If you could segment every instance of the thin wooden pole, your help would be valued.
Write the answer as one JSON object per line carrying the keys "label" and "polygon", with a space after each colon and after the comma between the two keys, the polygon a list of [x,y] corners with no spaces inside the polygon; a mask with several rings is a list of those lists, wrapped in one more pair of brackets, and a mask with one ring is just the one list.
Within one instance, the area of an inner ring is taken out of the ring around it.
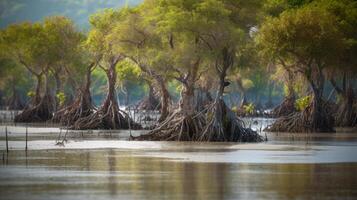
{"label": "thin wooden pole", "polygon": [[6,142],[6,147],[7,155],[9,153],[8,144],[8,136],[7,125],[5,128]]}
{"label": "thin wooden pole", "polygon": [[27,153],[28,147],[28,127],[26,124],[26,143],[25,150]]}
{"label": "thin wooden pole", "polygon": [[131,130],[131,124],[130,119],[131,121],[131,117],[130,106],[129,108],[128,121],[129,131],[130,135],[130,139],[132,137]]}

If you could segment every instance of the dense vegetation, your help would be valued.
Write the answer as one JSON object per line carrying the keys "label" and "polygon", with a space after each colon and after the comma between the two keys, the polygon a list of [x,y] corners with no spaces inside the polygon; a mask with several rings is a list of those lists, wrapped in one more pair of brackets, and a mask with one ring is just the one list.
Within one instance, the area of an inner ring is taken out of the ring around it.
{"label": "dense vegetation", "polygon": [[[76,129],[117,129],[140,128],[119,105],[118,90],[122,101],[129,105],[134,93],[138,98],[146,90],[147,95],[138,105],[138,109],[159,109],[161,114],[158,124],[147,134],[133,139],[145,140],[226,141],[261,141],[260,135],[245,127],[239,116],[264,115],[262,109],[274,107],[273,96],[284,95],[283,101],[268,115],[279,119],[268,129],[272,131],[295,132],[333,132],[335,126],[357,126],[356,82],[357,62],[357,2],[350,0],[264,0],[171,0],[146,0],[136,6],[117,9],[106,9],[91,15],[89,32],[82,32],[70,18],[62,16],[50,16],[39,22],[23,22],[10,25],[0,31],[1,65],[1,92],[7,100],[1,103],[11,109],[25,109],[14,120],[18,122],[42,122],[51,120]],[[99,108],[92,98],[103,92],[105,96]],[[23,101],[30,98],[25,107]],[[106,90],[101,89],[105,83]]]}

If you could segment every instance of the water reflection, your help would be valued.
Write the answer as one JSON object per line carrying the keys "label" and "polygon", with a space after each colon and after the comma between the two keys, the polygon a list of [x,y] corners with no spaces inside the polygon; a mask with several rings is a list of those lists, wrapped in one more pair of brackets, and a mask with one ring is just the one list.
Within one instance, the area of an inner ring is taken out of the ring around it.
{"label": "water reflection", "polygon": [[0,165],[0,191],[3,199],[130,199],[156,199],[160,198],[175,199],[301,199],[309,198],[334,199],[357,198],[357,163],[325,164],[259,164],[223,163],[177,162],[169,159],[159,158],[141,157],[134,151],[122,151],[110,149],[106,150],[77,151],[73,150],[30,151],[27,160],[24,152],[14,151],[10,157],[8,165]]}

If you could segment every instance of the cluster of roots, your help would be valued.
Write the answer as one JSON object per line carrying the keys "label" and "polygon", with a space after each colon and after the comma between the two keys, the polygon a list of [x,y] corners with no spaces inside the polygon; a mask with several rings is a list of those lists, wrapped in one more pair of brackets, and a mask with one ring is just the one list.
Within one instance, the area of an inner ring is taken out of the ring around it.
{"label": "cluster of roots", "polygon": [[11,98],[7,100],[6,104],[8,108],[8,109],[13,110],[21,110],[25,108],[25,104],[22,101],[20,97],[16,94],[14,94]]}
{"label": "cluster of roots", "polygon": [[223,100],[218,100],[207,107],[204,111],[191,115],[187,115],[182,112],[177,111],[172,114],[164,121],[157,126],[147,134],[136,137],[132,137],[132,139],[137,140],[169,141],[186,141],[209,142],[259,142],[263,140],[261,136],[253,130],[245,128],[243,122],[236,117],[235,113],[230,110],[224,103]]}
{"label": "cluster of roots", "polygon": [[85,117],[81,118],[80,118],[75,122],[71,128],[78,130],[99,129],[141,129],[141,125],[136,123],[130,118],[128,114],[118,108],[118,106],[113,104],[110,104],[108,108],[103,107],[101,108],[97,111]]}
{"label": "cluster of roots", "polygon": [[94,113],[95,109],[93,105],[89,101],[85,101],[85,99],[80,96],[76,98],[74,102],[68,106],[65,107],[55,113],[52,119],[52,121],[56,123],[61,123],[59,124],[67,126],[72,129],[77,120],[87,117]]}
{"label": "cluster of roots", "polygon": [[273,109],[272,114],[271,112],[272,117],[276,117],[276,118],[284,116],[288,116],[296,112],[297,111],[295,107],[295,97],[291,96],[289,97],[284,98],[283,102]]}
{"label": "cluster of roots", "polygon": [[22,123],[24,122],[29,123],[44,122],[49,120],[52,119],[53,115],[54,106],[54,102],[50,95],[45,95],[40,101],[40,102],[33,106],[29,106],[24,109],[19,115],[15,116],[14,122]]}
{"label": "cluster of roots", "polygon": [[334,119],[330,113],[328,113],[328,106],[324,103],[324,109],[322,109],[318,112],[314,109],[314,105],[312,102],[307,108],[300,112],[292,113],[286,116],[283,116],[279,118],[270,126],[265,129],[266,131],[275,132],[291,132],[295,133],[306,132],[335,132],[334,127]]}
{"label": "cluster of roots", "polygon": [[245,128],[243,121],[239,119],[233,111],[227,107],[223,100],[217,100],[213,105],[211,109],[207,113],[207,124],[201,136],[203,141],[209,141],[232,142],[259,142],[263,141],[262,137],[256,132],[249,128]]}
{"label": "cluster of roots", "polygon": [[344,102],[336,108],[334,113],[335,119],[335,125],[341,127],[352,127],[357,126],[357,103],[353,104],[355,105],[350,105],[346,102]]}
{"label": "cluster of roots", "polygon": [[157,110],[159,109],[161,105],[160,101],[156,98],[148,96],[146,97],[141,101],[139,103],[137,106],[137,109],[140,110]]}
{"label": "cluster of roots", "polygon": [[192,115],[185,115],[178,111],[175,111],[161,123],[152,130],[147,134],[131,138],[137,140],[141,140],[164,141],[198,141],[198,137],[197,133],[201,132],[204,128],[205,122],[204,118],[202,114]]}

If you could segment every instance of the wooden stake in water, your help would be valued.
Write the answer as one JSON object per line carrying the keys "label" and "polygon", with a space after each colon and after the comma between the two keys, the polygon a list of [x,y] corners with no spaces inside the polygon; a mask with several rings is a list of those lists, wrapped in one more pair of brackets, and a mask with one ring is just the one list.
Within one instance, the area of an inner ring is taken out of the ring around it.
{"label": "wooden stake in water", "polygon": [[131,120],[130,122],[131,118],[130,106],[129,108],[128,121],[129,130],[130,138],[132,137],[131,130]]}
{"label": "wooden stake in water", "polygon": [[6,142],[6,147],[7,155],[9,153],[8,144],[8,138],[7,125],[5,128]]}
{"label": "wooden stake in water", "polygon": [[25,151],[29,150],[28,149],[28,127],[26,124],[26,142]]}

